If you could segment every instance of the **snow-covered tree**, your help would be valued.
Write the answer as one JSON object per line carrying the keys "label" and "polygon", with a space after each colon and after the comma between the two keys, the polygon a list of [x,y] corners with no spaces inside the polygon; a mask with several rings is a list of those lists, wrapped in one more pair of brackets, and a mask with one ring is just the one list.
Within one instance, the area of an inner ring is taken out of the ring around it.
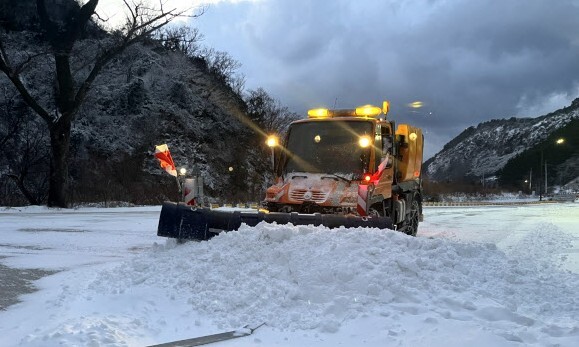
{"label": "snow-covered tree", "polygon": [[[166,9],[162,7],[154,9],[141,2],[132,2],[124,1],[128,11],[127,21],[124,26],[103,38],[99,49],[93,52],[78,52],[75,48],[87,34],[87,27],[94,24],[93,19],[99,0],[89,0],[82,6],[73,1],[69,1],[63,11],[56,11],[51,0],[36,0],[36,15],[43,34],[41,47],[31,47],[30,52],[23,52],[11,50],[10,42],[5,42],[3,36],[0,36],[0,69],[12,83],[24,101],[45,123],[49,133],[51,150],[48,201],[49,206],[68,207],[68,180],[71,128],[95,81],[109,63],[132,45],[149,37],[153,33],[166,25],[175,17],[184,14],[174,9]],[[27,83],[27,66],[40,59],[47,60],[53,65],[52,76],[49,80],[51,84],[46,88],[52,93],[51,102],[47,103],[41,96],[33,91],[33,87]],[[75,70],[73,67],[78,65],[79,58],[86,68]]]}

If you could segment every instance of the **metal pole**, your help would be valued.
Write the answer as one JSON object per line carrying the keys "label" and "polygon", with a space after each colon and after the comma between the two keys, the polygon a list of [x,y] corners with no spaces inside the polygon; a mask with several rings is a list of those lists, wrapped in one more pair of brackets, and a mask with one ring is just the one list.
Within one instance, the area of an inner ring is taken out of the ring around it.
{"label": "metal pole", "polygon": [[179,174],[178,172],[176,177],[175,175],[176,181],[178,188],[179,193],[182,193],[182,188],[181,183],[179,179]]}
{"label": "metal pole", "polygon": [[[541,148],[541,156],[539,172],[541,173],[542,176],[543,160],[543,151]],[[542,201],[542,185],[541,181],[543,180],[540,180],[538,185],[540,198],[540,201]]]}
{"label": "metal pole", "polygon": [[548,193],[548,188],[547,171],[547,162],[546,160],[544,165],[545,171],[545,197]]}
{"label": "metal pole", "polygon": [[275,146],[272,146],[271,149],[271,161],[272,173],[275,180],[275,156],[274,151]]}
{"label": "metal pole", "polygon": [[532,166],[530,170],[529,183],[529,190],[531,194],[532,192]]}

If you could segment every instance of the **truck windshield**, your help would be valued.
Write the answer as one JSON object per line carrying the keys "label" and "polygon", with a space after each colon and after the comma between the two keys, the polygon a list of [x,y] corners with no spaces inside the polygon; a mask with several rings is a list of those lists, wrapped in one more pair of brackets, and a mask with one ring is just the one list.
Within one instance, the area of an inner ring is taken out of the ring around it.
{"label": "truck windshield", "polygon": [[352,178],[359,178],[367,169],[370,147],[363,148],[358,144],[361,136],[365,135],[372,137],[372,123],[367,121],[333,121],[319,121],[293,124],[289,131],[287,142],[287,154],[283,173],[300,172],[338,174]]}

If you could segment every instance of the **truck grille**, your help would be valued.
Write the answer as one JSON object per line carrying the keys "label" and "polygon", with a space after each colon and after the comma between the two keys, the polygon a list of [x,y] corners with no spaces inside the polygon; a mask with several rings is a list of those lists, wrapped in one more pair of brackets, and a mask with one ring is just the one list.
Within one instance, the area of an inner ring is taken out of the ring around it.
{"label": "truck grille", "polygon": [[290,190],[289,195],[290,199],[296,201],[312,201],[318,203],[324,203],[327,199],[329,194],[322,191],[317,190],[295,189],[291,191]]}

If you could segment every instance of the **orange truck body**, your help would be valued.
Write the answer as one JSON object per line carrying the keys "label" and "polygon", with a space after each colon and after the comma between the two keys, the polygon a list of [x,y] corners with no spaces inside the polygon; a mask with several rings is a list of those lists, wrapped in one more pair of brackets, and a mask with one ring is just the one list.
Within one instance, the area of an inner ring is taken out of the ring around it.
{"label": "orange truck body", "polygon": [[268,223],[323,226],[329,228],[353,228],[366,227],[382,229],[393,229],[415,236],[422,217],[422,187],[421,176],[424,136],[419,128],[405,124],[397,125],[386,118],[388,103],[381,108],[369,105],[350,110],[336,110],[318,109],[307,112],[310,118],[291,123],[284,144],[280,145],[276,137],[270,137],[266,143],[272,148],[272,154],[275,184],[268,188],[263,204],[266,211],[249,212],[212,210],[201,206],[190,206],[183,203],[165,202],[162,207],[157,232],[158,236],[180,239],[207,240],[223,231],[238,230],[242,224],[253,226],[263,222]]}

